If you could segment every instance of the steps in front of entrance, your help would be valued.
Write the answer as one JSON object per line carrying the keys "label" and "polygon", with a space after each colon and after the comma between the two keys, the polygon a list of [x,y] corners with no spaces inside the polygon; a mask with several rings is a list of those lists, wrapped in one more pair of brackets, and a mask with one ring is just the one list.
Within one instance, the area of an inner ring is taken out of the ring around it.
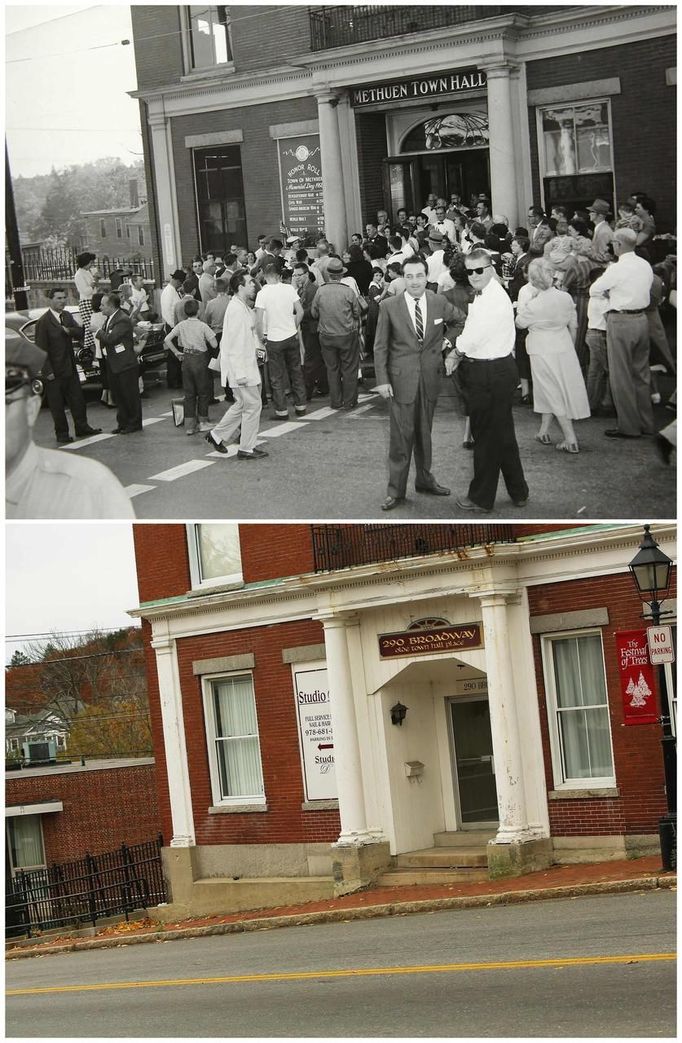
{"label": "steps in front of entrance", "polygon": [[396,855],[394,867],[382,874],[375,883],[386,886],[406,886],[418,884],[431,884],[484,881],[488,879],[486,844],[495,835],[494,831],[463,831],[440,833],[434,836],[434,847]]}

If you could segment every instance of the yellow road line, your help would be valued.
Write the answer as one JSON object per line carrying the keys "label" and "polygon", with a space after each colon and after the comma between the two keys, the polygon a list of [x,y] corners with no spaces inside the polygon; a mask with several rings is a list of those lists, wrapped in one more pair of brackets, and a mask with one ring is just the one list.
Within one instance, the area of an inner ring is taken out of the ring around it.
{"label": "yellow road line", "polygon": [[646,953],[640,954],[509,961],[457,963],[419,966],[363,968],[272,973],[179,979],[102,983],[45,987],[10,989],[6,991],[6,996],[20,996],[61,993],[193,985],[294,981],[356,977],[462,972],[471,971],[552,968],[613,964],[625,964],[633,962],[655,962],[676,960],[676,953]]}

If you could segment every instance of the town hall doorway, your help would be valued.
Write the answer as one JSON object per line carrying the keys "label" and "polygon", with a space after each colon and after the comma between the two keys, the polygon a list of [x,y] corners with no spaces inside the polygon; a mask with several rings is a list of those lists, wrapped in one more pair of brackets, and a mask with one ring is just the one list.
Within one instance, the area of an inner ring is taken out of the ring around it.
{"label": "town hall doorway", "polygon": [[487,696],[449,699],[451,732],[458,820],[461,829],[480,828],[497,824],[499,819],[495,778],[495,770],[488,700]]}
{"label": "town hall doorway", "polygon": [[404,208],[410,213],[418,214],[425,204],[430,193],[448,200],[453,192],[458,192],[466,206],[472,194],[490,193],[489,153],[487,148],[474,148],[466,150],[442,151],[385,159],[383,167],[384,198],[386,207],[393,220],[399,208]]}

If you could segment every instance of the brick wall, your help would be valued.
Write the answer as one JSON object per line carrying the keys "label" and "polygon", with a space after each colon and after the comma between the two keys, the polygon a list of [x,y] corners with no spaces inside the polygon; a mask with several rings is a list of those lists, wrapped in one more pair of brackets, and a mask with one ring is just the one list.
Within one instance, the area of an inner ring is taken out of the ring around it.
{"label": "brick wall", "polygon": [[178,81],[183,74],[182,49],[180,30],[180,11],[178,6],[149,6],[142,4],[132,4],[130,8],[133,32],[138,90],[147,90]]}
{"label": "brick wall", "polygon": [[[608,606],[610,622],[602,630],[616,780],[620,795],[614,798],[551,800],[549,804],[551,831],[556,836],[579,835],[631,834],[656,832],[658,818],[665,812],[665,802],[660,725],[624,726],[615,638],[615,632],[639,628],[645,625],[641,618],[642,605],[634,591],[630,573],[529,588],[529,606],[531,616],[574,611]],[[541,652],[541,639],[537,635],[534,640],[535,665],[540,701],[540,712],[547,790],[554,789]]]}
{"label": "brick wall", "polygon": [[[656,218],[658,231],[672,231],[676,225],[676,165],[675,154],[676,132],[676,88],[665,84],[665,68],[676,66],[676,37],[672,35],[615,47],[575,53],[527,63],[527,85],[529,90],[615,77],[621,80],[621,94],[611,97],[616,197],[620,202],[636,189],[647,192],[658,204]],[[534,199],[540,200],[540,186],[535,109],[529,109],[529,117]]]}
{"label": "brick wall", "polygon": [[240,536],[244,582],[256,582],[260,580],[296,575],[313,571],[314,564],[313,559],[311,526],[305,524],[255,524],[240,526]]}
{"label": "brick wall", "polygon": [[278,235],[282,213],[276,142],[268,134],[271,125],[317,119],[317,104],[314,97],[303,97],[280,102],[179,117],[172,119],[173,163],[175,172],[183,261],[188,262],[199,248],[195,198],[192,150],[185,147],[185,136],[241,129],[244,137],[240,147],[246,211],[247,243],[241,245],[255,247],[258,234]]}
{"label": "brick wall", "polygon": [[[323,627],[319,622],[307,620],[271,627],[255,628],[182,640],[178,642],[178,658],[197,844],[282,843],[331,842],[337,838],[340,826],[338,811],[301,811],[304,795],[291,667],[282,662],[282,648],[323,643]],[[192,673],[192,661],[253,652],[256,661],[253,673],[264,782],[268,811],[264,813],[207,814],[212,802],[206,735],[200,679]]]}
{"label": "brick wall", "polygon": [[230,8],[232,38],[235,68],[237,72],[253,71],[264,68],[281,66],[290,58],[310,53],[310,27],[307,5],[292,5],[236,6]]}
{"label": "brick wall", "polygon": [[[127,767],[94,769],[65,773],[57,771],[51,774],[31,777],[7,777],[5,805],[31,804],[56,799],[63,802],[63,811],[43,814],[42,820],[46,859],[48,863],[74,860],[83,857],[86,853],[97,854],[115,849],[123,844],[132,845],[155,838],[162,829],[157,796],[156,764],[141,764]],[[165,840],[169,841],[169,834],[164,832]]]}

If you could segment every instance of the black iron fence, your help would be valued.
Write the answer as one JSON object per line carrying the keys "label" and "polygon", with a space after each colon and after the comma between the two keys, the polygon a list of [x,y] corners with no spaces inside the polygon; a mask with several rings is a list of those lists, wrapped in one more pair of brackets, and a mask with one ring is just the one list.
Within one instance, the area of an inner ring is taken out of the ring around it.
{"label": "black iron fence", "polygon": [[[69,248],[56,248],[37,251],[22,251],[25,280],[30,283],[31,280],[38,281],[59,279],[72,280],[77,267],[76,258],[78,252]],[[153,260],[146,258],[112,257],[103,257],[97,256],[97,266],[102,278],[108,279],[112,271],[120,269],[142,275],[147,279],[154,279],[154,265]]]}
{"label": "black iron fence", "polygon": [[464,550],[469,547],[483,546],[495,543],[515,543],[513,525],[406,524],[372,525],[312,525],[314,568],[316,572],[450,551]]}
{"label": "black iron fence", "polygon": [[341,5],[310,8],[311,51],[315,51],[379,39],[385,39],[409,33],[420,32],[457,25],[520,10],[520,6],[468,6],[424,6],[372,5],[352,6]]}
{"label": "black iron fence", "polygon": [[95,926],[98,920],[123,913],[128,920],[129,912],[158,905],[168,899],[162,868],[161,855],[162,839],[161,834],[156,840],[132,846],[122,845],[120,849],[95,856],[87,854],[83,859],[67,863],[55,863],[44,869],[18,871],[13,879],[8,876],[6,882],[6,933],[8,937],[31,936],[44,930],[87,923]]}

